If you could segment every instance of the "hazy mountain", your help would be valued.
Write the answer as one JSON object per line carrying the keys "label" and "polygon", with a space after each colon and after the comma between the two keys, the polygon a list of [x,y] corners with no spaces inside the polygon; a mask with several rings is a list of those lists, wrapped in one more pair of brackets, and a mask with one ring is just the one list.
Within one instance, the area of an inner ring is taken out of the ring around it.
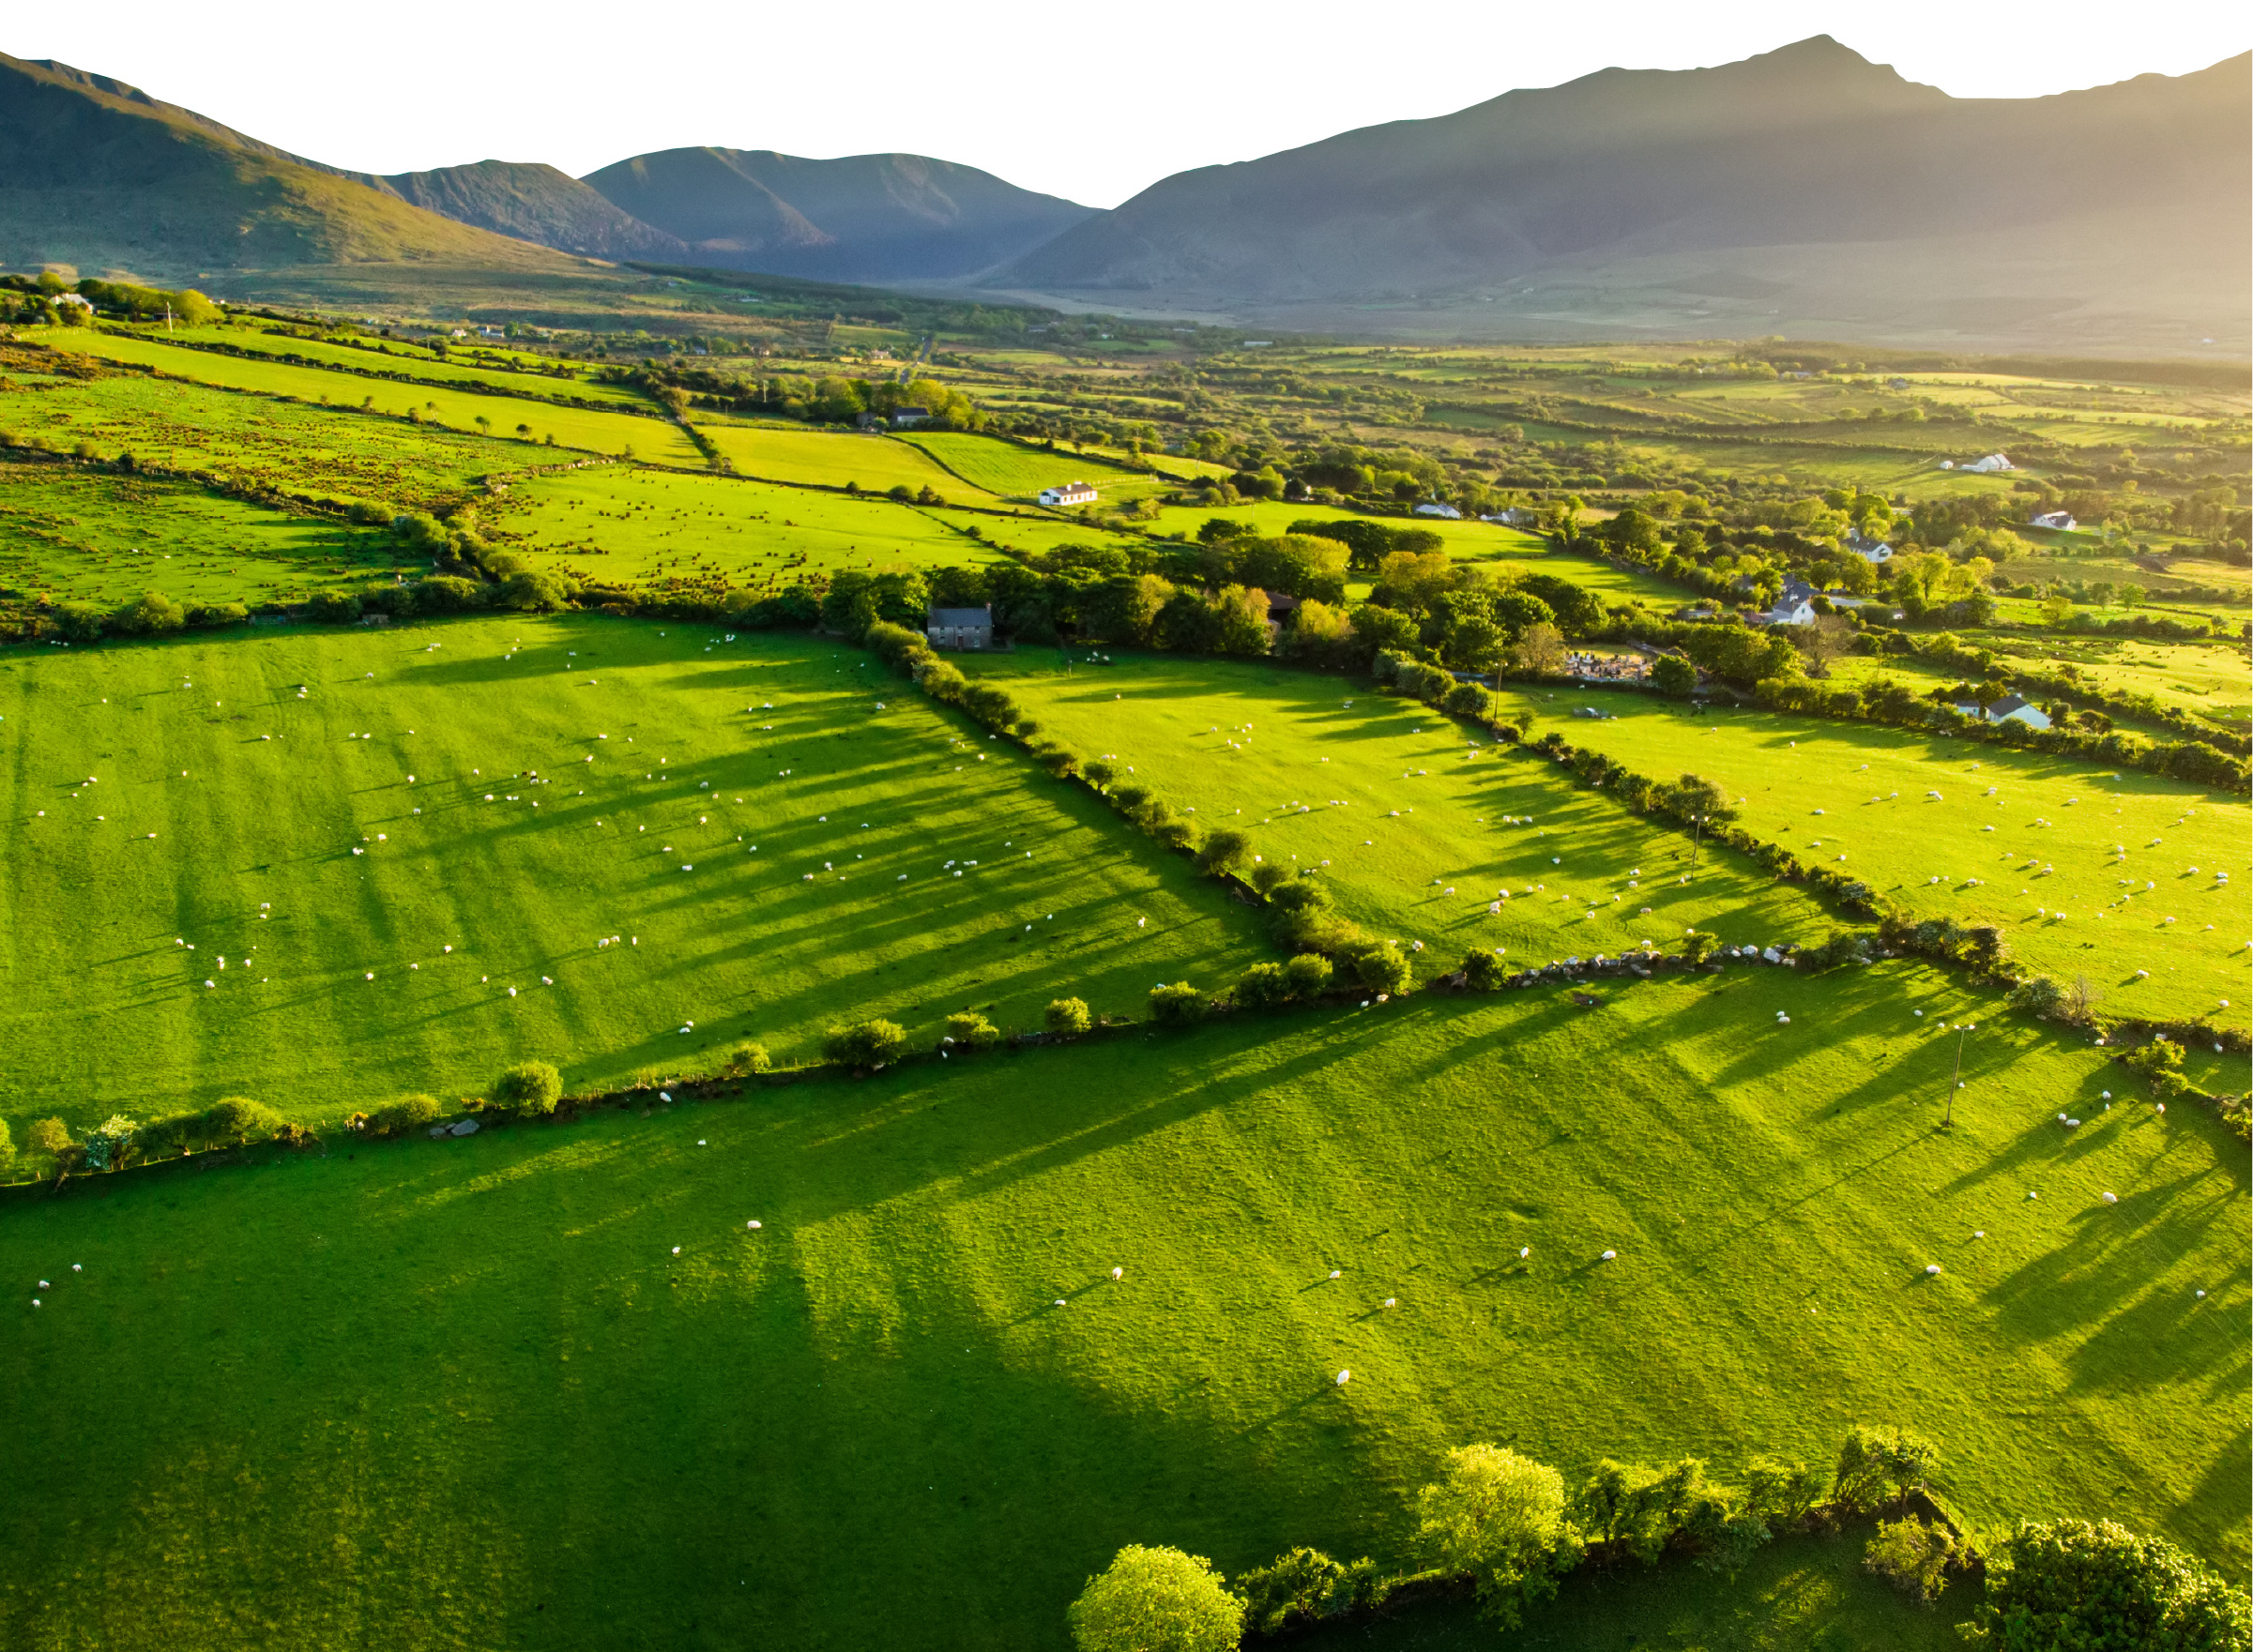
{"label": "hazy mountain", "polygon": [[1536,309],[1571,324],[1655,307],[1680,318],[1820,315],[1883,327],[1955,327],[1968,315],[2073,316],[2245,332],[2251,104],[2245,57],[2205,70],[2026,100],[1955,99],[1820,37],[1746,61],[1693,72],[1606,70],[1555,88],[1515,91],[1448,116],[1367,128],[1253,161],[1180,173],[1065,232],[991,278],[995,284],[1039,292],[1100,293],[1144,309],[1178,306],[1277,313],[1288,307],[1373,304],[1484,305],[1499,330]]}
{"label": "hazy mountain", "polygon": [[0,53],[0,263],[18,269],[59,262],[94,274],[113,267],[178,280],[226,268],[437,259],[508,268],[565,268],[556,254],[427,212],[394,194],[269,145],[118,82],[54,63],[21,61]]}
{"label": "hazy mountain", "polygon": [[372,181],[416,205],[462,222],[570,252],[611,260],[634,258],[678,262],[690,251],[681,240],[625,214],[591,187],[545,163],[513,163],[489,159],[473,164],[381,176]]}
{"label": "hazy mountain", "polygon": [[1090,208],[1018,188],[976,168],[915,155],[879,154],[824,160],[755,151],[707,147],[675,149],[635,157],[588,174],[585,181],[621,211],[688,244],[693,263],[845,281],[967,277],[1027,251],[1090,216]]}

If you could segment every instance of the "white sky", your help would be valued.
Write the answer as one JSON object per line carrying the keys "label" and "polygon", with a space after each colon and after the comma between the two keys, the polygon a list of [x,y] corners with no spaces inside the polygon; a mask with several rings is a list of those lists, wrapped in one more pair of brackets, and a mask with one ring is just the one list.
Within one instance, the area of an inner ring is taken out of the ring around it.
{"label": "white sky", "polygon": [[639,152],[705,144],[820,157],[903,149],[980,166],[1021,185],[1104,207],[1182,168],[1252,158],[1374,122],[1446,114],[1516,87],[1550,85],[1607,67],[1682,68],[1728,62],[1820,32],[1956,97],[2025,97],[2208,66],[2253,45],[2253,11],[2215,0],[2043,7],[1943,0],[1743,0],[1715,8],[1666,1],[1409,0],[1391,7],[1147,0],[1114,10],[1015,0],[808,5],[678,0],[635,7],[397,0],[378,8],[235,0],[210,10],[116,0],[112,5],[24,7],[0,31],[0,51],[111,75],[280,146],[345,168],[389,174],[495,158],[547,161],[577,175]]}

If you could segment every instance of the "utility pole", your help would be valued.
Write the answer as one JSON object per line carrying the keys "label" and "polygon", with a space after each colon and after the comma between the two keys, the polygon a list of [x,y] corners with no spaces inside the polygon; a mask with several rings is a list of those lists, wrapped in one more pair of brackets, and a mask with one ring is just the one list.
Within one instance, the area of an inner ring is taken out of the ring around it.
{"label": "utility pole", "polygon": [[1952,1129],[1954,1097],[1960,1085],[1960,1073],[1964,1045],[1970,1030],[1974,1030],[1976,1023],[1959,1023],[1956,1029],[1959,1032],[1959,1043],[1955,1061],[1947,1100],[1946,1112],[1943,1120],[1943,1129]]}
{"label": "utility pole", "polygon": [[1694,816],[1693,867],[1697,863],[1699,851],[1701,847],[1702,826],[1705,817],[1701,812]]}

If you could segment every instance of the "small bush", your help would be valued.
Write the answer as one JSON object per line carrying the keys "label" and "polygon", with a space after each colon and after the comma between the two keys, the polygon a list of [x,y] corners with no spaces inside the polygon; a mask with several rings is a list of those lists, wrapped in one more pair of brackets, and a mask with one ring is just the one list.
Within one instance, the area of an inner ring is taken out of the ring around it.
{"label": "small bush", "polygon": [[1120,1550],[1105,1571],[1092,1578],[1067,1611],[1067,1619],[1076,1652],[1235,1652],[1242,1637],[1242,1606],[1207,1559],[1172,1549],[1131,1545]]}
{"label": "small bush", "polygon": [[1944,1589],[1947,1571],[1957,1558],[1956,1539],[1944,1527],[1929,1524],[1918,1517],[1912,1516],[1893,1523],[1880,1522],[1865,1548],[1865,1567],[1922,1605],[1931,1605]]}
{"label": "small bush", "polygon": [[1152,1019],[1160,1024],[1170,1026],[1185,1026],[1202,1021],[1209,1012],[1209,1003],[1204,993],[1187,981],[1155,987],[1148,996]]}
{"label": "small bush", "polygon": [[2013,988],[2006,996],[2005,1003],[2008,1008],[2027,1012],[2042,1018],[2054,1017],[2065,1003],[2065,987],[2055,978],[2045,975],[2033,977]]}
{"label": "small bush", "polygon": [[1249,881],[1256,891],[1264,897],[1271,898],[1276,890],[1292,880],[1295,874],[1285,865],[1262,861],[1255,866],[1249,875]]}
{"label": "small bush", "polygon": [[1261,962],[1251,965],[1239,979],[1231,993],[1232,1001],[1238,1006],[1249,1008],[1271,1008],[1286,1002],[1291,995],[1284,966],[1274,962]]}
{"label": "small bush", "polygon": [[1080,771],[1083,778],[1099,789],[1108,784],[1116,776],[1116,767],[1108,762],[1101,759],[1090,759],[1081,765]]}
{"label": "small bush", "polygon": [[1090,1012],[1085,1001],[1075,997],[1054,1000],[1046,1008],[1043,1017],[1045,1028],[1050,1033],[1069,1037],[1084,1034],[1091,1025]]}
{"label": "small bush", "polygon": [[232,1096],[222,1099],[209,1109],[205,1116],[210,1138],[220,1142],[241,1143],[268,1139],[283,1128],[286,1122],[277,1111],[252,1099]]}
{"label": "small bush", "polygon": [[307,605],[309,616],[318,623],[330,624],[344,624],[360,617],[361,607],[358,598],[353,594],[338,592],[319,592],[312,596]]}
{"label": "small bush", "polygon": [[762,1074],[770,1070],[772,1063],[769,1051],[761,1044],[747,1040],[737,1044],[729,1053],[725,1070],[731,1074]]}
{"label": "small bush", "polygon": [[957,1047],[976,1051],[989,1050],[1000,1040],[1001,1033],[982,1013],[965,1011],[950,1015],[945,1023],[945,1038]]}
{"label": "small bush", "polygon": [[25,1150],[29,1155],[44,1159],[59,1159],[70,1152],[74,1144],[65,1122],[57,1116],[33,1121],[26,1130]]}
{"label": "small bush", "polygon": [[1069,779],[1077,771],[1079,765],[1077,755],[1068,748],[1054,742],[1047,742],[1037,748],[1033,754],[1035,762],[1046,772],[1055,778]]}
{"label": "small bush", "polygon": [[1209,835],[1195,856],[1195,863],[1199,871],[1212,877],[1236,873],[1251,859],[1251,840],[1241,831],[1232,828],[1223,828]]}
{"label": "small bush", "polygon": [[1682,942],[1682,954],[1692,966],[1703,964],[1720,946],[1719,937],[1712,932],[1692,930],[1685,934]]}
{"label": "small bush", "polygon": [[1353,948],[1342,961],[1357,982],[1365,989],[1391,994],[1405,992],[1412,982],[1412,968],[1408,955],[1395,946],[1370,941]]}
{"label": "small bush", "polygon": [[1506,976],[1506,969],[1499,958],[1487,949],[1474,948],[1465,954],[1460,967],[1468,988],[1476,991],[1492,991],[1500,987]]}
{"label": "small bush", "polygon": [[1290,990],[1290,996],[1296,999],[1311,998],[1328,990],[1334,968],[1329,959],[1317,953],[1306,952],[1293,957],[1282,967]]}
{"label": "small bush", "polygon": [[2122,1058],[2124,1065],[2144,1076],[2154,1095],[2163,1099],[2171,1099],[2184,1094],[2189,1087],[2189,1082],[2183,1069],[2183,1046],[2163,1038],[2154,1038],[2153,1041],[2129,1053]]}
{"label": "small bush", "polygon": [[1824,943],[1799,955],[1803,966],[1818,972],[1847,966],[1865,965],[1870,962],[1870,937],[1845,931],[1833,931]]}
{"label": "small bush", "polygon": [[535,1061],[510,1066],[495,1083],[493,1099],[495,1105],[521,1116],[541,1116],[553,1114],[563,1090],[559,1070],[550,1063]]}
{"label": "small bush", "polygon": [[368,1116],[366,1129],[371,1134],[380,1136],[397,1135],[426,1128],[437,1119],[441,1109],[435,1099],[428,1095],[415,1094],[403,1097],[377,1109]]}
{"label": "small bush", "polygon": [[852,1025],[830,1028],[825,1039],[825,1055],[832,1062],[855,1068],[873,1068],[896,1061],[906,1050],[906,1034],[898,1024],[884,1019],[875,1019]]}

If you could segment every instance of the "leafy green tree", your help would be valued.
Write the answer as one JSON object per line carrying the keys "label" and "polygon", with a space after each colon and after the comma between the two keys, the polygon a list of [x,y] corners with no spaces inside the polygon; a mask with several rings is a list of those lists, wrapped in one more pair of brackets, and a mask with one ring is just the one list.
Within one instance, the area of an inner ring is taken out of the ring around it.
{"label": "leafy green tree", "polygon": [[772,1063],[770,1053],[765,1046],[754,1041],[745,1040],[732,1047],[727,1059],[726,1069],[729,1073],[754,1075],[766,1073],[771,1069]]}
{"label": "leafy green tree", "polygon": [[1301,952],[1282,965],[1290,998],[1302,999],[1316,996],[1328,989],[1334,970],[1331,961],[1319,953]]}
{"label": "leafy green tree", "polygon": [[1050,1033],[1067,1037],[1074,1037],[1086,1033],[1092,1023],[1088,1007],[1084,1000],[1073,997],[1054,1000],[1046,1008],[1043,1017],[1044,1025]]}
{"label": "leafy green tree", "polygon": [[1947,1572],[1957,1557],[1955,1537],[1946,1529],[1913,1515],[1895,1522],[1880,1522],[1865,1548],[1865,1567],[1922,1605],[1931,1605],[1945,1587]]}
{"label": "leafy green tree", "polygon": [[1526,628],[1510,651],[1513,670],[1523,675],[1540,677],[1562,674],[1566,661],[1562,636],[1554,625],[1537,623]]}
{"label": "leafy green tree", "polygon": [[1476,1444],[1449,1451],[1439,1478],[1417,1493],[1415,1546],[1426,1562],[1438,1569],[1476,1578],[1483,1598],[1506,1627],[1514,1627],[1524,1605],[1553,1592],[1560,1560],[1575,1552],[1566,1522],[1562,1478],[1554,1468],[1489,1444]]}
{"label": "leafy green tree", "polygon": [[974,1051],[983,1051],[991,1048],[1000,1040],[1000,1032],[984,1014],[967,1010],[949,1015],[946,1022],[944,1038],[957,1047]]}
{"label": "leafy green tree", "polygon": [[436,1099],[427,1095],[414,1094],[400,1098],[374,1110],[367,1119],[368,1133],[384,1136],[404,1134],[416,1129],[426,1128],[438,1118],[440,1110]]}
{"label": "leafy green tree", "polygon": [[1105,1571],[1092,1578],[1068,1611],[1067,1619],[1077,1652],[1235,1652],[1242,1636],[1242,1603],[1229,1592],[1210,1561],[1172,1548],[1130,1545],[1120,1550]]}
{"label": "leafy green tree", "polygon": [[1473,948],[1466,952],[1459,967],[1465,978],[1465,986],[1475,991],[1491,991],[1499,989],[1506,978],[1506,966],[1495,953],[1484,948]]}
{"label": "leafy green tree", "polygon": [[1987,1554],[1987,1595],[1965,1632],[1999,1652],[2245,1652],[2253,1642],[2253,1606],[2243,1588],[2228,1583],[2163,1539],[2140,1537],[2112,1523],[2065,1520],[2043,1524],[2021,1523],[2014,1535]]}
{"label": "leafy green tree", "polygon": [[212,1139],[237,1143],[268,1138],[278,1132],[286,1122],[277,1110],[250,1098],[233,1097],[221,1099],[207,1111],[206,1116]]}
{"label": "leafy green tree", "polygon": [[1677,699],[1687,699],[1697,687],[1697,669],[1687,659],[1678,656],[1667,655],[1660,657],[1653,662],[1651,673],[1653,683],[1663,692]]}
{"label": "leafy green tree", "polygon": [[149,590],[118,609],[110,621],[112,628],[126,635],[149,635],[180,629],[187,618],[181,607],[163,593]]}
{"label": "leafy green tree", "polygon": [[1197,869],[1208,875],[1218,876],[1239,873],[1251,857],[1253,845],[1247,834],[1234,828],[1223,828],[1210,833],[1201,844],[1195,858]]}
{"label": "leafy green tree", "polygon": [[535,1060],[508,1067],[495,1083],[493,1100],[496,1105],[521,1116],[540,1116],[553,1114],[562,1092],[561,1074],[554,1065]]}
{"label": "leafy green tree", "polygon": [[43,1159],[59,1159],[70,1151],[74,1145],[66,1123],[59,1116],[35,1120],[26,1130],[25,1150],[29,1155]]}
{"label": "leafy green tree", "polygon": [[906,1051],[906,1034],[897,1023],[879,1018],[850,1025],[830,1028],[825,1038],[825,1054],[830,1062],[855,1068],[876,1068],[894,1062]]}
{"label": "leafy green tree", "polygon": [[1904,1499],[1911,1491],[1924,1491],[1941,1456],[1936,1444],[1902,1428],[1857,1424],[1842,1443],[1834,1475],[1834,1500],[1851,1508],[1874,1508],[1889,1494],[1895,1500]]}
{"label": "leafy green tree", "polygon": [[1209,1011],[1209,1001],[1204,993],[1187,981],[1158,986],[1148,994],[1151,1018],[1161,1025],[1186,1026],[1204,1020]]}
{"label": "leafy green tree", "polygon": [[1355,948],[1342,960],[1361,986],[1371,991],[1391,994],[1405,992],[1412,982],[1412,968],[1408,954],[1398,947],[1369,941]]}

